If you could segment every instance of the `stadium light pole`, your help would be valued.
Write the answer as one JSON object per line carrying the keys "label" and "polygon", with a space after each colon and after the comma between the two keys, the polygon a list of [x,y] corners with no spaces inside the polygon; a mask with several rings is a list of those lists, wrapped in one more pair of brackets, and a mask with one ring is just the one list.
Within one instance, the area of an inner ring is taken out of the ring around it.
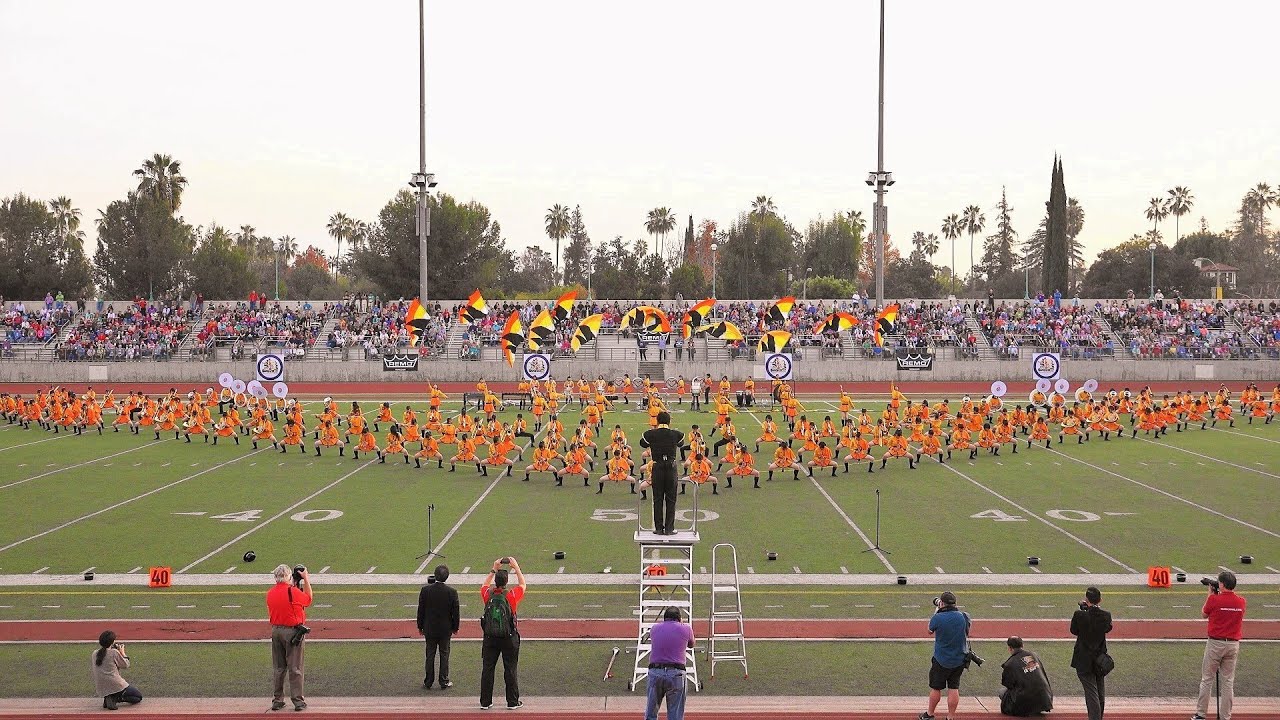
{"label": "stadium light pole", "polygon": [[1154,241],[1149,243],[1148,248],[1150,252],[1150,282],[1149,299],[1154,300],[1155,289],[1154,288],[1154,253],[1156,248],[1156,244]]}
{"label": "stadium light pole", "polygon": [[431,211],[427,191],[437,185],[434,174],[427,173],[426,168],[425,136],[426,118],[425,89],[425,31],[424,0],[419,0],[419,54],[420,88],[420,157],[419,170],[411,176],[410,185],[417,189],[417,201],[416,226],[419,243],[420,259],[419,267],[420,277],[419,299],[424,303],[428,300],[428,265],[427,248],[430,231],[430,217]]}
{"label": "stadium light pole", "polygon": [[275,300],[279,302],[279,253],[281,244],[278,240],[273,246],[274,254],[275,288]]}
{"label": "stadium light pole", "polygon": [[[716,279],[717,275],[716,270],[716,265],[718,245],[715,241],[710,244],[710,249],[712,254],[713,266],[713,285],[711,297],[716,298],[717,297],[716,288]],[[713,309],[713,315],[714,313],[714,307]]]}
{"label": "stadium light pole", "polygon": [[875,274],[877,306],[884,307],[884,283],[885,245],[887,233],[887,211],[884,204],[884,195],[888,186],[893,184],[892,174],[885,171],[884,166],[884,78],[885,0],[880,0],[879,49],[878,102],[877,161],[877,170],[867,179],[867,184],[875,187],[876,202],[874,206],[872,223],[875,246],[876,270]]}
{"label": "stadium light pole", "polygon": [[802,301],[807,302],[807,284],[809,276],[812,272],[813,268],[811,267],[807,267],[806,272],[803,283]]}

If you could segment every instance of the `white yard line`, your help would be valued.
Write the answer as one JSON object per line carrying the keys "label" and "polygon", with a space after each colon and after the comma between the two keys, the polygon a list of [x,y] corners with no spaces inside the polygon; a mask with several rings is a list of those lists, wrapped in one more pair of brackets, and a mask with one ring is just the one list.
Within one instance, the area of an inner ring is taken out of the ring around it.
{"label": "white yard line", "polygon": [[1160,443],[1144,438],[1135,438],[1145,442],[1162,447],[1166,447],[1175,450],[1234,467],[1238,469],[1244,470],[1260,474],[1275,479],[1280,480],[1280,475],[1275,474],[1249,467],[1211,456],[1206,455],[1171,444]]}
{"label": "white yard line", "polygon": [[21,480],[5,484],[0,486],[0,490],[19,485],[48,476],[56,474],[79,467],[89,465],[125,454],[149,447],[151,445],[137,445],[139,446],[112,454],[53,470]]}
{"label": "white yard line", "polygon": [[1254,434],[1240,432],[1227,429],[1222,429],[1210,427],[1208,430],[1230,434],[1237,435],[1275,444],[1280,444],[1280,441],[1275,440],[1258,436]]}
{"label": "white yard line", "polygon": [[[1033,512],[995,491],[989,488],[948,464],[942,463],[941,465],[974,485],[1068,537],[1077,543],[1131,573],[1136,573],[1138,571],[1062,527]],[[1031,566],[1032,571],[1038,571],[1037,567]]]}
{"label": "white yard line", "polygon": [[176,573],[184,573],[193,567],[205,561],[259,530],[272,522],[293,511],[300,506],[338,485],[355,474],[377,462],[371,459],[317,491],[300,500],[203,556],[180,569]]}
{"label": "white yard line", "polygon": [[[1129,482],[1162,495],[1176,501],[1181,502],[1201,510],[1276,538],[1280,538],[1280,534],[1226,514],[1146,483],[1131,478],[1049,447],[1048,451],[1112,476]],[[1045,450],[1042,446],[1034,445],[1033,446]]]}
{"label": "white yard line", "polygon": [[51,441],[64,439],[73,435],[69,433],[67,434],[61,434],[40,440],[13,445],[0,448],[0,452],[42,443]]}
{"label": "white yard line", "polygon": [[246,458],[263,450],[259,450],[237,457],[141,494],[71,520],[44,531],[0,547],[0,553],[5,551],[73,525],[150,496]]}

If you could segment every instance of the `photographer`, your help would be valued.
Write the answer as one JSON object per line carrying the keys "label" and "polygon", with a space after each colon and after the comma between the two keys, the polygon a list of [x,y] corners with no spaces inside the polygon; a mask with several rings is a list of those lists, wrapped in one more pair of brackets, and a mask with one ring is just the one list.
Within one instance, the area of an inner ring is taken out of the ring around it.
{"label": "photographer", "polygon": [[1202,609],[1203,616],[1208,620],[1207,629],[1208,636],[1202,662],[1202,674],[1194,720],[1204,720],[1207,716],[1209,698],[1216,677],[1220,680],[1218,717],[1224,720],[1231,719],[1234,694],[1234,677],[1238,660],[1243,621],[1247,604],[1246,600],[1234,592],[1237,582],[1236,576],[1230,571],[1224,571],[1219,574],[1216,582],[1207,578],[1200,581],[1209,587],[1210,592]]}
{"label": "photographer", "polygon": [[936,610],[928,625],[929,633],[936,636],[929,675],[929,709],[919,715],[919,720],[934,720],[934,713],[940,701],[943,689],[947,689],[947,717],[954,717],[958,708],[960,679],[971,659],[981,666],[982,660],[968,650],[968,636],[971,620],[967,613],[959,611],[955,594],[947,590],[933,601]]}
{"label": "photographer", "polygon": [[445,584],[450,573],[448,567],[442,564],[436,567],[433,575],[420,591],[417,612],[417,627],[425,639],[425,675],[423,683],[425,689],[430,689],[435,679],[435,658],[438,649],[440,658],[439,669],[439,683],[442,690],[454,685],[449,678],[449,660],[451,636],[458,632],[460,625],[458,590]]}
{"label": "photographer", "polygon": [[[485,605],[481,623],[483,633],[481,690],[480,703],[482,709],[491,709],[496,667],[499,657],[503,660],[505,690],[508,709],[516,709],[522,706],[518,685],[517,668],[519,656],[520,638],[517,627],[517,608],[525,593],[526,582],[517,562],[512,556],[496,560],[481,589],[481,598]],[[510,572],[516,573],[518,587],[508,588]]]}
{"label": "photographer", "polygon": [[1002,665],[1001,714],[1023,717],[1051,711],[1053,703],[1051,685],[1040,658],[1036,654],[1024,649],[1022,638],[1015,636],[1008,638],[1007,643],[1010,656]]}
{"label": "photographer", "polygon": [[131,663],[126,653],[124,643],[117,643],[117,634],[107,629],[99,635],[98,646],[91,655],[91,671],[97,694],[103,698],[103,709],[116,710],[120,702],[135,704],[142,702],[142,695],[137,688],[123,679],[119,670],[130,668]]}
{"label": "photographer", "polygon": [[305,624],[305,608],[313,603],[313,591],[308,572],[304,566],[298,565],[291,570],[287,564],[281,564],[274,569],[275,586],[265,594],[271,628],[273,698],[271,710],[278,711],[286,707],[283,699],[286,671],[288,675],[291,692],[291,699],[296,711],[304,710],[307,706],[303,692],[304,677],[303,658],[303,638],[310,630]]}
{"label": "photographer", "polygon": [[667,704],[667,720],[683,720],[686,690],[686,660],[688,651],[694,647],[695,640],[692,627],[682,622],[681,610],[670,606],[663,611],[663,622],[653,625],[650,631],[651,648],[647,677],[648,693],[644,720],[657,720],[658,712],[664,698]]}
{"label": "photographer", "polygon": [[1086,589],[1085,600],[1079,603],[1079,608],[1071,619],[1070,631],[1076,638],[1070,666],[1074,668],[1082,685],[1089,720],[1102,720],[1105,705],[1105,689],[1104,676],[1110,672],[1114,665],[1107,651],[1106,636],[1112,629],[1112,618],[1110,613],[1100,607],[1101,594],[1099,589],[1091,586]]}

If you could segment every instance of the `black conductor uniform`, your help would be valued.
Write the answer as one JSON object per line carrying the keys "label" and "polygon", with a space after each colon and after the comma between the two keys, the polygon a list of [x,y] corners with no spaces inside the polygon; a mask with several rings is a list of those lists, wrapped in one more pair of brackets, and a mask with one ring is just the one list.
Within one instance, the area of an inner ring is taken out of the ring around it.
{"label": "black conductor uniform", "polygon": [[653,512],[655,532],[660,535],[674,534],[678,475],[676,463],[680,447],[683,443],[684,433],[665,426],[659,426],[644,433],[640,441],[641,447],[649,449],[653,460],[652,485],[654,508]]}

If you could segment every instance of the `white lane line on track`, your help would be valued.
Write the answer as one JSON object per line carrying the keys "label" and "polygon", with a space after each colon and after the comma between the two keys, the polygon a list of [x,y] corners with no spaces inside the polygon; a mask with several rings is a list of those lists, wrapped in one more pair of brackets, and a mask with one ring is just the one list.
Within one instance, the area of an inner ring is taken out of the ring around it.
{"label": "white lane line on track", "polygon": [[[1129,482],[1172,499],[1186,504],[1196,508],[1274,537],[1280,538],[1280,534],[1226,514],[1146,483],[1128,477],[1089,462],[1051,448],[1048,451],[1056,454],[1099,471]],[[1176,446],[1168,445],[1167,447],[1176,448]]]}
{"label": "white lane line on track", "polygon": [[57,531],[158,493],[226,466],[235,463],[261,451],[255,451],[248,454],[234,458],[141,494],[60,524],[52,528],[0,547],[0,553],[17,546],[45,536]]}
{"label": "white lane line on track", "polygon": [[33,445],[51,441],[64,439],[73,435],[57,435],[44,439],[0,448],[0,452]]}
{"label": "white lane line on track", "polygon": [[[941,465],[974,485],[1070,538],[1079,544],[1131,573],[1138,573],[1136,569],[1129,566],[1062,527],[1057,525],[1050,521],[989,488],[948,464]],[[1035,566],[1030,566],[1033,571],[1040,572]]]}
{"label": "white lane line on track", "polygon": [[35,480],[79,467],[89,465],[125,454],[149,447],[149,445],[141,445],[112,454],[46,472],[21,480],[5,484],[0,486],[0,490],[19,485]]}
{"label": "white lane line on track", "polygon": [[[228,548],[264,527],[280,517],[292,512],[302,505],[341,483],[377,461],[369,460],[348,473],[269,518],[177,571],[177,573],[183,573]],[[241,457],[249,457],[253,453]]]}
{"label": "white lane line on track", "polygon": [[1234,467],[1243,470],[1260,474],[1275,479],[1280,480],[1280,475],[1278,475],[1244,465],[1239,464],[1186,449],[1172,444],[1160,443],[1144,438],[1135,438],[1145,442],[1162,447],[1166,447],[1175,450]]}

